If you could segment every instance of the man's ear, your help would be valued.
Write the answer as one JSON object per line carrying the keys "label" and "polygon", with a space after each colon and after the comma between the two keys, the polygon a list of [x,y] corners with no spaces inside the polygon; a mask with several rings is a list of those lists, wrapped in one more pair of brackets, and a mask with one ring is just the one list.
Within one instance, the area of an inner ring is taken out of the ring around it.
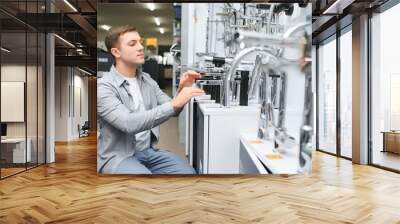
{"label": "man's ear", "polygon": [[120,58],[121,55],[119,49],[117,48],[111,48],[111,54],[116,58]]}

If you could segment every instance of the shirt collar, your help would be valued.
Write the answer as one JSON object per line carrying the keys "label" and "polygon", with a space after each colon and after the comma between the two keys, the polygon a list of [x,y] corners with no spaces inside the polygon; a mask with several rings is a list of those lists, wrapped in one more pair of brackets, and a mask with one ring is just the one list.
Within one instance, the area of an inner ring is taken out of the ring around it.
{"label": "shirt collar", "polygon": [[[124,84],[127,81],[122,74],[118,72],[114,65],[113,64],[110,70],[111,73],[114,74],[114,77],[117,82],[118,86],[120,86]],[[136,74],[137,80],[143,80],[142,70],[140,66],[137,70],[137,76]]]}

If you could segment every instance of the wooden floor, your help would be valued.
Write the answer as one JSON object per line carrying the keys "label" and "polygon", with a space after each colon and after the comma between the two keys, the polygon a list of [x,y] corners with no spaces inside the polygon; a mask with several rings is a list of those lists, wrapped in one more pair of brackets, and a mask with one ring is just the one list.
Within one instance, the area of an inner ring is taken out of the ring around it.
{"label": "wooden floor", "polygon": [[68,144],[57,144],[56,163],[39,167],[21,174],[0,181],[0,223],[178,223],[375,223],[400,223],[400,175],[368,166],[352,165],[350,161],[340,159],[321,153],[315,153],[313,161],[314,172],[308,176],[197,176],[193,177],[155,176],[98,176],[96,172],[96,139],[92,137]]}
{"label": "wooden floor", "polygon": [[396,154],[391,152],[383,152],[376,150],[373,155],[373,163],[379,165],[393,169],[398,170],[400,170],[400,154]]}
{"label": "wooden floor", "polygon": [[25,167],[21,168],[23,167],[19,168],[20,167],[16,168],[1,168],[1,176],[2,178],[5,177],[21,172],[26,170],[26,168]]}

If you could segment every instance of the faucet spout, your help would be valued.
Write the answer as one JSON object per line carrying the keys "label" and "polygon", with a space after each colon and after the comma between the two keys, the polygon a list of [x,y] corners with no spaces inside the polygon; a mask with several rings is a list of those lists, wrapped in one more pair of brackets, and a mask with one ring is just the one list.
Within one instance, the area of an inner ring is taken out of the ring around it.
{"label": "faucet spout", "polygon": [[228,72],[225,77],[224,82],[225,89],[224,96],[223,105],[227,107],[230,107],[230,84],[237,67],[239,65],[243,58],[253,53],[258,53],[270,59],[274,59],[276,62],[278,61],[276,57],[270,49],[266,47],[250,47],[252,48],[247,48],[241,51],[237,54],[233,60],[230,68]]}

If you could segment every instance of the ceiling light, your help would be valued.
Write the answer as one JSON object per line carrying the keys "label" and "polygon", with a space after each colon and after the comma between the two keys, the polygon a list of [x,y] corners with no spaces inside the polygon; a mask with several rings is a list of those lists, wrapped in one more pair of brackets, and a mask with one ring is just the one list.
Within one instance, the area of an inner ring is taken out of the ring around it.
{"label": "ceiling light", "polygon": [[53,35],[68,45],[74,48],[75,48],[75,45],[74,45],[65,39],[60,36],[56,34]]}
{"label": "ceiling light", "polygon": [[82,69],[78,67],[79,70],[84,73],[89,75],[93,75],[87,71]]}
{"label": "ceiling light", "polygon": [[345,8],[354,2],[354,0],[336,0],[336,1],[325,10],[324,10],[323,14],[341,14],[343,13],[343,9]]}
{"label": "ceiling light", "polygon": [[86,55],[86,53],[84,53],[83,49],[79,48],[77,48],[76,51],[78,55]]}
{"label": "ceiling light", "polygon": [[160,26],[161,22],[160,24],[160,21],[158,17],[154,17],[155,22],[157,26]]}
{"label": "ceiling light", "polygon": [[78,10],[69,2],[67,1],[69,0],[63,0],[65,4],[67,4],[73,11],[78,12]]}
{"label": "ceiling light", "polygon": [[105,25],[101,25],[100,27],[105,30],[107,31],[111,29],[111,26],[107,25],[103,24]]}
{"label": "ceiling light", "polygon": [[160,33],[163,34],[164,34],[164,29],[163,28],[159,28]]}
{"label": "ceiling light", "polygon": [[153,3],[147,3],[147,6],[150,11],[154,11],[155,9],[155,4]]}
{"label": "ceiling light", "polygon": [[10,53],[12,51],[6,48],[2,47],[0,48],[2,52],[3,51],[7,53]]}

